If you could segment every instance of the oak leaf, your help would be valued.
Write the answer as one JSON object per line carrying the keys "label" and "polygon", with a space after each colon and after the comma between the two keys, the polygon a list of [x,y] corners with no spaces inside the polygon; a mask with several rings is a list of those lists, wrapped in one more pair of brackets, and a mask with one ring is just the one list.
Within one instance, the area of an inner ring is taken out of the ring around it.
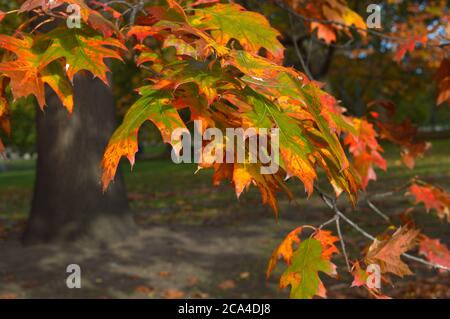
{"label": "oak leaf", "polygon": [[197,9],[194,16],[190,18],[190,22],[194,27],[210,31],[213,38],[221,45],[226,45],[232,39],[236,39],[247,51],[255,54],[259,52],[261,48],[265,49],[274,57],[276,61],[282,61],[284,53],[284,48],[277,38],[281,35],[276,29],[272,28],[267,20],[263,15],[254,12],[246,11],[242,6],[232,3],[230,4],[218,4],[205,8]]}
{"label": "oak leaf", "polygon": [[173,130],[179,128],[187,130],[177,111],[171,104],[172,95],[170,92],[156,89],[152,86],[147,86],[139,89],[141,97],[128,111],[121,125],[114,133],[106,149],[102,163],[103,171],[102,180],[104,191],[106,189],[114,177],[121,157],[126,156],[131,164],[134,165],[135,159],[135,155],[138,150],[138,130],[145,121],[150,120],[158,127],[165,143],[170,143],[178,154],[181,149],[181,139],[172,142],[171,134]]}
{"label": "oak leaf", "polygon": [[21,38],[4,35],[0,35],[0,47],[12,52],[17,57],[13,60],[0,63],[0,72],[10,79],[10,85],[14,100],[31,95],[35,96],[41,108],[45,106],[45,84],[49,85],[61,99],[65,107],[71,112],[73,108],[73,99],[72,88],[65,75],[62,65],[57,61],[58,57],[46,57],[47,51],[41,51],[35,48],[34,38],[23,34]]}
{"label": "oak leaf", "polygon": [[300,243],[298,248],[293,255],[291,264],[283,274],[280,280],[280,287],[284,288],[290,285],[291,289],[290,297],[296,299],[310,299],[317,295],[318,296],[324,298],[326,297],[326,290],[319,276],[319,272],[322,272],[331,276],[336,276],[336,268],[334,265],[328,258],[324,257],[324,251],[323,246],[319,240],[311,238]]}
{"label": "oak leaf", "polygon": [[401,260],[400,256],[404,253],[412,248],[416,243],[416,239],[420,232],[419,230],[409,229],[405,227],[400,227],[393,235],[388,238],[381,240],[375,239],[369,248],[365,260],[365,264],[377,264],[380,266],[382,273],[391,273],[401,277],[412,274],[412,273],[408,266]]}
{"label": "oak leaf", "polygon": [[409,194],[415,197],[416,204],[423,202],[428,212],[433,209],[436,210],[438,217],[442,219],[446,219],[450,223],[450,196],[448,193],[441,189],[432,185],[422,183],[420,184],[415,183],[409,187]]}
{"label": "oak leaf", "polygon": [[419,253],[425,256],[427,260],[434,264],[435,264],[450,268],[450,251],[446,245],[441,243],[439,239],[432,239],[426,236],[422,236],[419,246]]}

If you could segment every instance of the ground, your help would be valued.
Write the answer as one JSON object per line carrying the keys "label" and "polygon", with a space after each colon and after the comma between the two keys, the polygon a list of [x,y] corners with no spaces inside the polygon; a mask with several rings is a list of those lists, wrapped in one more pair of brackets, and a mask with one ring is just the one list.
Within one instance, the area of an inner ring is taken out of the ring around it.
{"label": "ground", "polygon": [[[285,198],[280,199],[280,215],[277,219],[268,208],[261,205],[259,195],[254,189],[237,201],[230,185],[211,187],[211,172],[201,171],[194,175],[194,165],[177,165],[165,160],[139,161],[131,173],[127,162],[123,166],[131,204],[139,232],[136,236],[109,246],[98,246],[83,242],[64,246],[46,245],[23,247],[18,240],[26,222],[34,175],[32,161],[8,162],[8,171],[0,173],[0,298],[69,298],[73,297],[100,298],[176,298],[181,297],[206,298],[287,298],[288,290],[279,290],[277,281],[285,266],[280,263],[274,275],[267,280],[264,275],[271,252],[290,231],[301,224],[318,225],[332,217],[331,213],[317,196],[307,199],[298,180],[289,182],[296,195],[296,201],[291,203]],[[432,151],[426,158],[419,160],[414,170],[408,170],[398,160],[398,149],[386,144],[390,168],[387,173],[379,172],[379,180],[368,187],[371,193],[385,192],[403,184],[416,175],[449,191],[450,187],[450,141],[434,141]],[[383,292],[397,298],[450,298],[450,276],[417,263],[408,262],[416,276],[394,279],[395,286],[384,285]],[[362,289],[350,287],[352,279],[347,275],[342,256],[336,259],[340,279],[324,279],[330,298],[367,298],[367,293]],[[362,204],[353,211],[343,198],[341,205],[351,218],[373,234],[383,232],[389,225]],[[448,245],[450,241],[449,227],[419,205],[414,215],[421,229],[432,237],[439,237]],[[399,223],[399,214],[413,203],[403,192],[393,197],[375,202],[395,223]],[[352,229],[344,226],[343,230],[351,258],[356,258],[368,242]],[[65,284],[66,268],[70,264],[80,264],[82,271],[82,289],[68,289]]]}

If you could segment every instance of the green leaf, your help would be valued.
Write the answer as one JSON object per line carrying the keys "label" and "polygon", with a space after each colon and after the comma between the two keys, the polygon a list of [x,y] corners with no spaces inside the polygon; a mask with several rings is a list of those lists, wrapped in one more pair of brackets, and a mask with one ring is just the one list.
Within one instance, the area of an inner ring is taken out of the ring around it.
{"label": "green leaf", "polygon": [[138,150],[138,130],[145,121],[150,120],[157,126],[162,135],[164,142],[171,143],[174,148],[181,146],[181,140],[175,141],[171,141],[171,132],[177,128],[186,129],[184,123],[180,117],[177,110],[171,105],[172,93],[162,90],[156,90],[151,86],[146,86],[139,90],[142,96],[128,111],[121,125],[114,133],[105,152],[102,164],[103,170],[103,174],[102,179],[105,190],[112,180],[116,172],[118,164],[122,156],[126,156],[133,166],[135,159],[135,155]]}
{"label": "green leaf", "polygon": [[10,86],[15,100],[31,95],[35,96],[41,108],[45,106],[45,83],[49,84],[55,91],[60,98],[64,106],[71,112],[73,108],[73,99],[72,88],[65,75],[62,66],[55,56],[51,57],[47,55],[47,51],[34,42],[32,37],[25,35],[20,38],[12,37],[4,35],[0,35],[0,47],[14,53],[17,57],[13,60],[0,63],[0,74],[3,74],[10,79]]}
{"label": "green leaf", "polygon": [[323,251],[321,242],[315,239],[310,238],[300,243],[298,249],[294,252],[291,265],[286,270],[281,277],[280,282],[282,288],[286,287],[290,284],[291,288],[290,297],[296,299],[310,299],[317,295],[325,298],[326,291],[319,276],[319,272],[323,272],[330,275],[335,275],[335,267],[331,262],[322,256]]}
{"label": "green leaf", "polygon": [[104,83],[108,84],[107,73],[110,71],[105,61],[108,58],[112,58],[122,60],[118,50],[126,50],[125,46],[117,40],[112,38],[104,38],[101,36],[91,35],[81,30],[64,28],[58,28],[42,37],[37,41],[42,42],[50,41],[50,45],[43,56],[41,64],[57,59],[64,58],[66,65],[66,71],[69,78],[72,82],[75,74],[83,70],[91,72],[95,76],[101,79]]}
{"label": "green leaf", "polygon": [[284,48],[277,38],[281,35],[276,29],[272,28],[266,18],[262,15],[258,13],[247,11],[241,6],[233,3],[234,4],[219,4],[209,7],[195,10],[195,15],[189,18],[192,26],[210,31],[212,36],[219,44],[226,45],[231,39],[235,39],[248,51],[257,54],[262,47],[267,50],[277,61],[282,61],[284,53]]}

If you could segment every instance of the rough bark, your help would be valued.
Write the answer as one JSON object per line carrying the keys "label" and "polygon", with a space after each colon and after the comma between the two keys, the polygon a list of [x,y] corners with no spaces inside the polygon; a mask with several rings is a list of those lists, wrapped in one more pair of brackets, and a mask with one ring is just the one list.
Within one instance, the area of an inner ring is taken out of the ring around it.
{"label": "rough bark", "polygon": [[104,150],[115,128],[115,107],[111,90],[100,80],[81,74],[76,76],[74,83],[75,105],[73,115],[68,114],[53,91],[48,88],[46,94],[47,106],[44,112],[37,112],[37,148],[38,152],[37,169],[31,213],[23,238],[24,244],[34,244],[44,242],[58,242],[71,241],[83,238],[100,242],[108,242],[122,239],[134,231],[134,224],[129,213],[125,187],[120,172],[107,192],[103,194],[100,183],[100,164]]}

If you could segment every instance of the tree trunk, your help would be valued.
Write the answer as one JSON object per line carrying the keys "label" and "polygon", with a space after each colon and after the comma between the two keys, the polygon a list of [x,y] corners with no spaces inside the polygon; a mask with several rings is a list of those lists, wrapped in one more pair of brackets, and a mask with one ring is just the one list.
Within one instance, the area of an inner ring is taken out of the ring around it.
{"label": "tree trunk", "polygon": [[106,193],[102,192],[100,181],[100,163],[106,146],[115,128],[115,107],[111,90],[100,80],[81,74],[75,77],[74,84],[75,105],[73,114],[69,115],[54,92],[47,87],[46,96],[47,106],[44,112],[37,111],[37,148],[38,154],[37,169],[31,213],[23,238],[25,244],[72,241],[83,238],[100,242],[108,242],[122,239],[132,233],[135,225],[129,213],[125,187],[120,172],[116,175],[116,181],[110,187]]}

